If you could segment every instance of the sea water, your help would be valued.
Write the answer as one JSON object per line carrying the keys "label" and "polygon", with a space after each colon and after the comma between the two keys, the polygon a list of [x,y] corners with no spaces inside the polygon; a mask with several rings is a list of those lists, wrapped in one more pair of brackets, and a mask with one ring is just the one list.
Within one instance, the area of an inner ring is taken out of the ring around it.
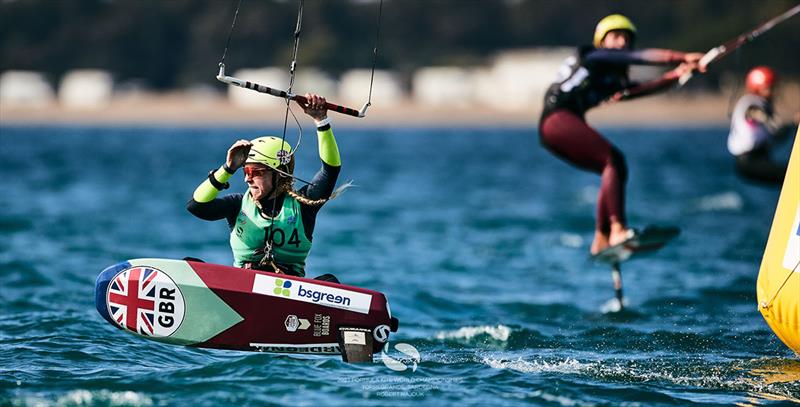
{"label": "sea water", "polygon": [[[280,128],[82,127],[0,127],[0,405],[409,405],[563,405],[776,405],[800,399],[800,362],[769,330],[756,308],[755,281],[780,190],[740,181],[725,147],[726,128],[601,128],[628,157],[627,212],[633,227],[654,223],[681,226],[681,236],[657,254],[622,265],[627,310],[609,313],[605,304],[614,296],[609,269],[588,260],[599,178],[556,159],[539,145],[534,128],[334,129],[344,162],[339,184],[352,179],[356,185],[320,211],[307,270],[310,275],[332,273],[345,283],[385,292],[401,327],[372,365],[350,365],[337,358],[194,349],[152,342],[114,328],[97,314],[93,300],[94,279],[103,268],[129,258],[191,256],[226,265],[232,261],[226,223],[200,221],[184,209],[194,189],[223,159],[233,140],[280,132]],[[297,175],[308,180],[319,167],[315,135],[307,128],[298,151]],[[245,190],[241,175],[236,175],[228,193]],[[294,143],[298,134],[292,129],[287,137]],[[786,148],[776,158],[786,159]]]}

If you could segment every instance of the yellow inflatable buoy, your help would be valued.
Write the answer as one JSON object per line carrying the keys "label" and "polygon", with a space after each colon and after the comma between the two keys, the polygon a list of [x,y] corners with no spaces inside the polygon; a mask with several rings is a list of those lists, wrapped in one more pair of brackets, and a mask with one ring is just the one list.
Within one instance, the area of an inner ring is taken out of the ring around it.
{"label": "yellow inflatable buoy", "polygon": [[778,337],[795,352],[800,354],[800,129],[798,129],[793,146],[791,156],[759,272],[757,283],[757,299],[759,309],[767,323]]}

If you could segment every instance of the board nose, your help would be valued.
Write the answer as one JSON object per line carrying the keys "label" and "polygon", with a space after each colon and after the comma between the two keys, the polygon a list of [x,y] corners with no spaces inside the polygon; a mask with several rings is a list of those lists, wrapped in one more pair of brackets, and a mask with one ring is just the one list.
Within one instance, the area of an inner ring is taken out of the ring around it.
{"label": "board nose", "polygon": [[110,323],[115,324],[108,312],[107,299],[107,295],[108,287],[112,278],[118,274],[122,270],[131,267],[130,263],[126,261],[108,267],[101,272],[97,277],[94,289],[95,303],[96,308],[99,314]]}

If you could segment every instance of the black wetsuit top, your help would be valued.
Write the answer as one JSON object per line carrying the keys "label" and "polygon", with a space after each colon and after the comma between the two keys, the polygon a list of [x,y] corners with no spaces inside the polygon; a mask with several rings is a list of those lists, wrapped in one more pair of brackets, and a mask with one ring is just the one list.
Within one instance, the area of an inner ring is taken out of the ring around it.
{"label": "black wetsuit top", "polygon": [[[226,219],[228,226],[232,229],[240,212],[243,194],[230,194],[205,203],[196,202],[193,197],[187,204],[187,210],[194,215],[201,219],[210,221]],[[311,185],[307,185],[298,190],[299,194],[314,200],[330,197],[335,187],[341,167],[329,165],[323,162],[322,167],[315,175],[311,181]],[[303,226],[307,238],[311,242],[317,214],[323,205],[308,205],[300,203]],[[266,212],[265,215],[273,217],[281,210],[285,194],[281,194],[275,200],[263,199],[259,202]]]}
{"label": "black wetsuit top", "polygon": [[623,49],[598,49],[591,46],[583,46],[578,48],[576,54],[566,59],[559,71],[558,79],[550,86],[545,95],[544,106],[542,118],[557,109],[566,109],[582,117],[590,109],[596,106],[617,92],[636,85],[628,79],[628,69],[630,65],[651,65],[681,62],[683,58],[683,53],[668,50],[656,49],[631,50]]}

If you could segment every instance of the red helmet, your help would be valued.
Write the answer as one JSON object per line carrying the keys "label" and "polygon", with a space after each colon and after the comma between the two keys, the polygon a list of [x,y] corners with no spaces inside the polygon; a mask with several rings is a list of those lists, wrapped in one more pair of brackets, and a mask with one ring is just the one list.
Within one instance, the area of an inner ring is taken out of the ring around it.
{"label": "red helmet", "polygon": [[749,71],[746,77],[746,87],[749,92],[755,93],[763,89],[770,88],[773,86],[776,80],[776,76],[773,70],[765,66],[758,66]]}

